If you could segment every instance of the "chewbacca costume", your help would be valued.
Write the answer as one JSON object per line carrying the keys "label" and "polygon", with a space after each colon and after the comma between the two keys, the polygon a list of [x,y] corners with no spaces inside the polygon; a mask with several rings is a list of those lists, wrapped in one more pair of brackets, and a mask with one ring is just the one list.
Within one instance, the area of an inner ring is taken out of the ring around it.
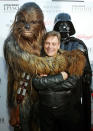
{"label": "chewbacca costume", "polygon": [[[6,40],[4,46],[4,53],[6,62],[8,66],[8,103],[10,110],[10,124],[15,127],[14,129],[18,131],[20,130],[25,131],[38,131],[39,129],[39,123],[37,107],[35,106],[38,104],[33,105],[38,101],[38,96],[36,92],[32,87],[31,85],[32,81],[31,81],[33,76],[39,74],[56,74],[62,71],[67,71],[68,73],[80,76],[82,75],[85,64],[85,58],[82,52],[78,50],[70,52],[62,51],[60,50],[57,56],[55,57],[40,57],[35,55],[40,55],[41,45],[42,38],[45,33],[45,29],[43,19],[43,15],[41,9],[34,3],[27,3],[21,7],[16,16],[15,19],[12,29],[11,33],[7,39]],[[31,30],[30,27],[30,23],[31,25]]]}
{"label": "chewbacca costume", "polygon": [[[11,45],[12,44],[16,47],[15,49],[17,49],[21,53],[20,51],[24,51],[26,53],[40,55],[41,45],[42,38],[46,31],[44,24],[44,20],[43,13],[39,6],[35,3],[31,2],[29,3],[25,3],[18,11],[15,17],[14,23],[13,23],[11,31],[8,37],[5,41],[4,48],[4,53],[6,62],[8,66],[8,105],[10,113],[10,125],[12,125],[13,126],[15,131],[38,131],[39,129],[39,123],[37,114],[37,110],[34,109],[34,113],[32,113],[33,111],[33,103],[37,102],[37,98],[36,93],[32,92],[31,84],[31,80],[32,74],[25,72],[25,70],[19,66],[14,63],[13,62],[12,60],[15,59],[14,61],[19,61],[17,57],[10,53],[12,53],[12,52],[8,50],[14,49]],[[12,59],[8,57],[8,56],[12,56]],[[31,117],[34,117],[34,120],[32,121],[33,118]],[[10,47],[8,48],[9,45],[11,46],[11,47]],[[32,96],[33,94],[35,95],[33,96]]]}

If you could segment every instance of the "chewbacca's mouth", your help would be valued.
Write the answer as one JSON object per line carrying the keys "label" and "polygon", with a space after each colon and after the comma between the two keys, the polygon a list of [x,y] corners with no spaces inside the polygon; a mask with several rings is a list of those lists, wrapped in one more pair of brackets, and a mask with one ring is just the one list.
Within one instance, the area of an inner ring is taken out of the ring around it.
{"label": "chewbacca's mouth", "polygon": [[22,36],[26,37],[30,37],[34,34],[30,31],[24,31],[23,33],[22,31]]}

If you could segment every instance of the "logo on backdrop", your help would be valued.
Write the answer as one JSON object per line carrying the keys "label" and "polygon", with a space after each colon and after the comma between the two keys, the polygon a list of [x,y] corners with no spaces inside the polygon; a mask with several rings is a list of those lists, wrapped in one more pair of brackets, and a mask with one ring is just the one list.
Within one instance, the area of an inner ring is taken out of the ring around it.
{"label": "logo on backdrop", "polygon": [[81,13],[85,12],[89,12],[89,14],[92,10],[92,7],[85,5],[72,5],[72,12],[81,12]]}
{"label": "logo on backdrop", "polygon": [[18,10],[19,8],[19,4],[4,4],[4,12],[9,13],[10,12],[14,12]]}

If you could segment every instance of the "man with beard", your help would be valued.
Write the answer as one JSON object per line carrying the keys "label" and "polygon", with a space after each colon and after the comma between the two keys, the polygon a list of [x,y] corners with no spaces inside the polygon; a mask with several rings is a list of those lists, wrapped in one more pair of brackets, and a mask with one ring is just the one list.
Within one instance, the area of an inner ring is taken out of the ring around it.
{"label": "man with beard", "polygon": [[[80,108],[81,120],[82,125],[83,123],[82,127],[84,127],[80,130],[85,131],[90,131],[91,129],[91,84],[92,76],[92,72],[89,60],[87,48],[83,41],[81,41],[81,40],[71,36],[75,34],[75,29],[72,22],[71,23],[71,18],[69,14],[65,13],[60,13],[55,17],[54,26],[53,30],[60,32],[61,36],[61,45],[60,47],[61,49],[70,51],[72,50],[79,49],[84,52],[84,56],[85,55],[87,60],[85,69],[84,70],[84,71],[82,78],[82,82],[78,81],[79,83],[80,88],[79,86],[80,90],[81,88],[81,102],[80,107],[77,108]],[[77,114],[73,114],[71,115],[75,115]]]}

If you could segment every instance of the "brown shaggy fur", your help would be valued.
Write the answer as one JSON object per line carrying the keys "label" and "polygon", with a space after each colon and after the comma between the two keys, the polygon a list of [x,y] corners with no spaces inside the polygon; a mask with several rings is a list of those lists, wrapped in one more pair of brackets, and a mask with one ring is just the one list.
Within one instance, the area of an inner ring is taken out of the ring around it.
{"label": "brown shaggy fur", "polygon": [[[16,40],[18,43],[18,44],[22,50],[26,51],[33,54],[40,55],[42,41],[42,37],[45,33],[45,28],[44,23],[43,19],[44,20],[42,12],[39,8],[35,9],[34,7],[31,7],[31,10],[28,12],[24,10],[23,12],[23,10],[18,12],[15,17],[15,20],[12,26],[12,28],[13,34],[16,39]],[[30,28],[29,26],[29,29],[26,29],[25,26],[26,23],[29,24]]]}
{"label": "brown shaggy fur", "polygon": [[[41,57],[31,54],[28,53],[28,54],[25,52],[21,52],[23,55],[20,54],[20,50],[18,50],[14,51],[13,47],[11,45],[12,49],[10,50],[10,54],[7,55],[9,55],[8,60],[11,61],[12,57],[11,55],[15,56],[15,58],[13,61],[12,59],[13,65],[14,63],[16,67],[18,65],[20,69],[21,69],[33,75],[48,74],[56,74],[60,72],[65,71],[69,73],[71,75],[81,76],[83,73],[86,61],[86,59],[83,53],[79,50],[68,51],[64,51],[60,49],[58,53],[55,57]],[[12,62],[11,65],[12,67]]]}
{"label": "brown shaggy fur", "polygon": [[[43,37],[46,32],[46,30],[44,24],[44,18],[43,13],[39,6],[35,3],[34,2],[30,2],[23,5],[18,11],[15,17],[14,23],[13,23],[10,34],[6,40],[5,39],[4,49],[4,53],[6,62],[8,66],[8,105],[10,109],[10,124],[15,127],[17,124],[17,126],[20,125],[20,116],[19,107],[21,110],[22,113],[23,111],[23,119],[26,119],[24,118],[25,116],[27,120],[29,119],[30,115],[28,112],[30,112],[31,107],[34,102],[38,99],[36,91],[33,88],[32,90],[31,84],[32,74],[27,73],[30,75],[30,79],[28,82],[27,91],[25,97],[23,101],[20,105],[18,105],[16,100],[17,96],[17,91],[20,86],[20,82],[22,79],[22,75],[25,71],[26,70],[22,70],[21,66],[14,64],[13,60],[14,62],[19,61],[16,56],[15,56],[12,54],[10,54],[11,45],[12,43],[15,47],[13,48],[17,49],[17,46],[21,48],[20,53],[23,51],[25,51],[25,53],[34,54],[40,56],[41,46],[42,48],[42,42],[41,42]],[[31,128],[30,126],[29,129],[29,130],[33,131],[37,131],[39,130],[39,126],[36,125],[33,120],[33,122],[34,123]],[[28,116],[26,115],[24,114],[28,114]],[[31,126],[31,124],[29,125]],[[34,126],[35,124],[35,128]]]}

